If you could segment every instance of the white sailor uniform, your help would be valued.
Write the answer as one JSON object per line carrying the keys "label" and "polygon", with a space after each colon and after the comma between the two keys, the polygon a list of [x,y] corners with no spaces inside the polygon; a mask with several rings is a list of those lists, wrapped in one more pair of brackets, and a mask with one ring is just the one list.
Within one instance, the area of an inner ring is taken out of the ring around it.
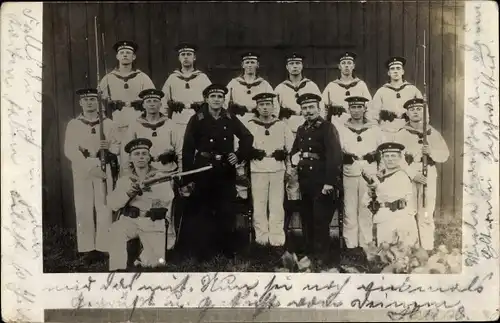
{"label": "white sailor uniform", "polygon": [[167,79],[163,86],[162,90],[165,95],[162,100],[163,112],[166,116],[168,107],[167,102],[171,100],[182,102],[186,108],[180,113],[174,112],[171,119],[176,123],[185,126],[179,129],[185,130],[190,117],[196,113],[191,107],[192,102],[193,103],[203,102],[204,100],[202,93],[204,89],[212,83],[206,74],[199,70],[195,70],[190,73],[184,74],[179,70],[175,70]]}
{"label": "white sailor uniform", "polygon": [[[183,139],[178,130],[178,125],[162,114],[158,122],[152,123],[141,117],[131,124],[125,138],[125,142],[129,142],[134,139],[141,138],[148,138],[152,143],[150,150],[151,157],[155,160],[150,163],[156,170],[169,172],[182,169],[182,143]],[[168,226],[167,249],[171,249],[175,246],[176,234],[171,217],[170,211],[166,219],[170,225]],[[170,151],[177,161],[162,161],[158,160],[159,156]],[[169,190],[168,195],[173,194],[173,182],[171,182],[163,188]]]}
{"label": "white sailor uniform", "polygon": [[[110,236],[109,249],[109,270],[113,270],[126,269],[127,263],[127,241],[134,238],[139,237],[143,247],[140,257],[141,265],[147,267],[154,267],[163,264],[165,260],[165,218],[157,219],[150,218],[153,209],[163,208],[167,210],[166,219],[170,216],[174,196],[169,182],[162,183],[152,186],[149,191],[144,191],[140,196],[138,195],[131,199],[126,192],[131,189],[132,184],[138,182],[138,177],[134,174],[128,174],[119,178],[115,190],[109,195],[108,206],[115,211],[121,210],[120,216],[118,220],[112,224],[109,235]],[[149,171],[147,178],[155,175],[155,171]]]}
{"label": "white sailor uniform", "polygon": [[[403,127],[406,122],[402,116],[406,111],[404,108],[404,104],[409,100],[415,98],[422,98],[422,94],[417,87],[405,81],[400,87],[396,88],[387,83],[377,90],[367,111],[367,118],[371,120],[376,120],[380,123],[382,130],[390,132],[396,132]],[[385,118],[387,120],[382,120],[381,116],[381,111],[385,111],[382,114],[393,113],[396,115],[394,119],[390,116]]]}
{"label": "white sailor uniform", "polygon": [[[422,199],[423,185],[418,183],[412,182],[413,190],[413,195],[418,213],[418,223],[421,237],[422,247],[427,250],[432,250],[434,247],[434,232],[435,228],[434,219],[434,214],[436,202],[437,186],[437,174],[436,163],[445,163],[449,157],[449,150],[447,145],[440,133],[436,129],[429,125],[427,133],[427,139],[430,149],[430,156],[428,156],[427,183],[425,192],[426,204],[425,211],[423,208]],[[407,170],[408,175],[412,178],[418,173],[422,171],[422,159],[423,133],[407,124],[399,132],[395,134],[395,141],[402,143],[406,148],[406,157],[404,161],[409,165],[403,168]]]}
{"label": "white sailor uniform", "polygon": [[254,212],[253,221],[257,243],[264,245],[268,243],[274,246],[282,246],[285,242],[283,198],[284,200],[284,180],[285,170],[291,166],[285,161],[276,160],[272,155],[277,150],[283,150],[283,152],[290,152],[292,147],[294,138],[291,129],[282,121],[275,118],[269,123],[264,123],[255,117],[248,122],[248,128],[254,137],[254,148],[265,151],[267,156],[260,160],[252,160],[250,164]]}
{"label": "white sailor uniform", "polygon": [[[347,83],[337,79],[329,83],[325,88],[322,95],[323,103],[326,105],[342,106],[346,111],[340,116],[332,116],[331,122],[342,124],[350,118],[348,107],[348,103],[344,100],[348,97],[355,96],[363,97],[371,101],[372,97],[365,82],[356,77],[351,82]],[[326,117],[327,111],[323,111],[324,117]],[[366,105],[370,105],[369,101]]]}
{"label": "white sailor uniform", "polygon": [[341,144],[344,156],[343,169],[344,205],[343,235],[347,248],[364,247],[373,240],[372,228],[373,230],[372,214],[362,199],[368,190],[367,181],[361,176],[362,172],[372,176],[376,175],[377,171],[377,147],[385,141],[384,135],[376,123],[372,122],[367,122],[361,127],[357,127],[350,123],[350,118],[348,121],[341,126],[337,126],[340,137]]}
{"label": "white sailor uniform", "polygon": [[[76,218],[77,248],[79,252],[99,251],[106,252],[108,245],[108,230],[112,220],[112,215],[104,203],[104,193],[102,183],[102,179],[93,177],[89,173],[92,168],[100,168],[99,150],[100,144],[100,133],[99,120],[89,120],[81,115],[68,123],[65,134],[64,149],[65,155],[71,162],[74,190],[74,199]],[[117,154],[119,150],[119,144],[115,138],[113,124],[110,119],[104,118],[103,123],[106,140],[111,140],[110,152]],[[110,167],[106,164],[107,184],[107,191],[112,192],[113,184]],[[94,208],[97,216],[94,221]]]}

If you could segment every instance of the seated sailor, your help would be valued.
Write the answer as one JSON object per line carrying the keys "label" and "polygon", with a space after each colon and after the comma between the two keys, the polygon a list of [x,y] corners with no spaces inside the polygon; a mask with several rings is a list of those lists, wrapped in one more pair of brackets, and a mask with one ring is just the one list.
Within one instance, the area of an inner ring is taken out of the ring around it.
{"label": "seated sailor", "polygon": [[119,211],[119,219],[113,223],[110,230],[109,267],[110,271],[127,269],[127,242],[132,239],[138,237],[142,243],[143,249],[139,258],[140,264],[146,267],[154,267],[164,264],[165,260],[166,228],[169,224],[165,219],[170,218],[167,213],[171,212],[171,206],[174,195],[171,184],[167,182],[158,183],[148,186],[147,182],[162,173],[150,166],[151,159],[150,150],[152,143],[148,138],[138,138],[129,142],[125,147],[125,151],[129,154],[131,166],[130,172],[119,178],[115,190],[109,195],[108,206],[115,211]]}

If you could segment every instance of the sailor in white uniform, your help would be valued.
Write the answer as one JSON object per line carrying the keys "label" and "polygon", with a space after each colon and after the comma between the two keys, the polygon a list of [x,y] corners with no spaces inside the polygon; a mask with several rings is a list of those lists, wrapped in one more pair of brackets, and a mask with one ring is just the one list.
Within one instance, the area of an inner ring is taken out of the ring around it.
{"label": "sailor in white uniform", "polygon": [[353,250],[359,247],[363,248],[373,240],[372,229],[372,214],[368,209],[363,199],[368,190],[367,182],[362,178],[362,173],[372,176],[376,175],[377,171],[377,149],[379,145],[386,141],[377,123],[366,119],[365,114],[367,109],[366,105],[369,99],[364,97],[352,96],[345,99],[349,103],[348,110],[351,116],[343,125],[338,127],[343,154],[343,172],[344,206],[343,235],[347,249]]}
{"label": "sailor in white uniform", "polygon": [[342,124],[350,117],[348,110],[348,103],[344,100],[348,97],[355,96],[367,98],[370,102],[372,99],[371,95],[365,82],[358,77],[353,76],[356,65],[356,61],[357,55],[353,52],[348,51],[341,54],[339,58],[338,68],[340,72],[339,78],[334,80],[327,85],[322,94],[322,98],[326,108],[333,110],[324,112],[324,117],[328,117],[329,111],[332,115],[329,121]]}
{"label": "sailor in white uniform", "polygon": [[[138,96],[143,100],[144,114],[131,124],[125,138],[126,143],[138,138],[145,138],[153,142],[149,152],[151,157],[151,166],[158,170],[168,172],[181,171],[182,165],[182,137],[178,129],[178,125],[168,118],[164,114],[160,113],[161,105],[161,100],[164,95],[162,91],[154,89],[148,89],[141,92]],[[174,225],[169,225],[167,240],[167,249],[170,250],[175,246],[176,238],[176,233],[174,229]],[[171,217],[166,217],[168,223],[173,223]],[[172,186],[169,194],[173,194],[173,182],[171,182]],[[168,216],[173,214],[169,212]],[[123,159],[128,160],[128,157]]]}
{"label": "sailor in white uniform", "polygon": [[273,101],[276,96],[272,93],[261,93],[254,96],[257,106],[256,116],[249,121],[247,126],[254,137],[254,144],[250,166],[251,172],[252,192],[254,212],[253,221],[256,243],[262,245],[283,246],[285,242],[283,201],[284,197],[284,183],[285,169],[291,166],[287,155],[291,150],[294,138],[291,130],[286,124],[271,114],[274,110]]}
{"label": "sailor in white uniform", "polygon": [[[441,134],[433,127],[429,123],[429,118],[427,118],[427,145],[424,145],[423,136],[423,119],[424,99],[411,99],[406,102],[404,107],[409,118],[409,122],[395,135],[395,140],[405,145],[406,149],[405,159],[407,164],[408,175],[413,179],[413,192],[417,208],[418,224],[420,232],[422,248],[430,251],[434,249],[434,236],[435,226],[434,222],[437,188],[437,180],[438,176],[437,171],[436,164],[446,162],[450,155],[448,147]],[[423,177],[422,155],[427,155],[427,178]],[[423,203],[424,182],[426,183],[425,192],[425,209]]]}
{"label": "sailor in white uniform", "polygon": [[[105,140],[100,141],[100,127],[98,115],[98,89],[81,89],[76,92],[80,97],[79,103],[83,112],[76,118],[69,121],[66,130],[64,142],[64,154],[71,162],[74,190],[74,200],[76,216],[77,249],[79,253],[84,253],[86,258],[91,261],[100,252],[107,252],[108,242],[108,230],[112,220],[111,212],[106,208],[103,178],[106,178],[106,191],[111,192],[113,188],[113,175],[117,176],[117,156],[119,149],[119,144],[114,135],[113,122],[107,118],[103,118],[103,125]],[[99,156],[101,150],[106,151],[106,173],[102,171]],[[97,215],[94,221],[94,211]],[[111,165],[115,166],[113,172]]]}
{"label": "sailor in white uniform", "polygon": [[422,98],[422,93],[418,90],[416,86],[411,84],[404,79],[404,69],[406,62],[405,58],[396,56],[389,58],[386,64],[390,81],[378,89],[368,110],[368,118],[372,120],[377,120],[383,130],[392,133],[396,132],[403,127],[406,122],[403,115],[405,114],[404,103],[413,98]]}
{"label": "sailor in white uniform", "polygon": [[162,90],[165,95],[162,101],[164,114],[169,116],[175,123],[179,124],[183,135],[188,122],[191,116],[195,114],[195,110],[204,102],[202,92],[211,82],[207,75],[203,72],[195,68],[196,57],[196,53],[198,49],[196,45],[187,43],[181,43],[174,48],[178,54],[178,59],[180,63],[180,68],[173,71],[169,76],[163,86]]}
{"label": "sailor in white uniform", "polygon": [[157,267],[165,264],[165,220],[171,211],[171,205],[174,197],[169,181],[153,185],[146,189],[141,189],[141,183],[158,175],[157,171],[150,164],[150,157],[149,150],[152,145],[151,141],[145,138],[139,138],[131,141],[125,147],[125,151],[130,154],[131,172],[121,176],[117,183],[116,189],[109,196],[108,206],[115,211],[119,211],[120,216],[118,220],[112,224],[109,234],[109,271],[124,271],[127,266],[127,242],[131,239],[139,237],[143,248],[139,260],[142,267]]}

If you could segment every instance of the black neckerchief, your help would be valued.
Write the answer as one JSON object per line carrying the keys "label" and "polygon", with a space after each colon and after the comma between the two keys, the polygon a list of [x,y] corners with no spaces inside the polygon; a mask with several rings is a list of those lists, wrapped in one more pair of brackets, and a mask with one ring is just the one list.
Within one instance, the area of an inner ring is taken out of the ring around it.
{"label": "black neckerchief", "polygon": [[297,93],[303,88],[305,87],[310,80],[306,78],[303,78],[299,83],[297,87],[296,87],[291,83],[292,82],[288,80],[284,82],[282,83],[287,86],[291,89],[295,91]]}
{"label": "black neckerchief", "polygon": [[[76,118],[86,125],[91,126],[89,127],[94,127],[99,124],[99,119],[94,120],[92,121],[87,119],[82,115],[80,115]],[[107,117],[103,117],[103,121],[105,118]]]}
{"label": "black neckerchief", "polygon": [[139,70],[132,70],[127,76],[123,76],[116,73],[115,71],[111,72],[114,76],[126,83],[131,79],[135,78],[135,77],[141,73],[141,71]]}
{"label": "black neckerchief", "polygon": [[192,80],[201,74],[201,71],[197,70],[193,71],[191,75],[186,77],[186,76],[183,75],[181,71],[177,70],[173,72],[175,73],[175,75],[180,79],[185,82],[188,82]]}
{"label": "black neckerchief", "polygon": [[396,92],[398,92],[405,88],[406,86],[411,85],[411,84],[405,81],[399,88],[396,88],[392,86],[388,83],[383,86],[385,87],[392,90]]}
{"label": "black neckerchief", "polygon": [[[158,170],[152,166],[150,165],[149,164],[149,169],[144,180],[150,179],[154,177],[157,173]],[[135,183],[139,181],[139,179],[134,167],[133,166],[130,174],[129,177],[132,182]]]}
{"label": "black neckerchief", "polygon": [[[423,137],[423,131],[418,130],[412,127],[411,127],[409,123],[407,123],[403,128],[407,130],[411,134],[419,136],[419,138]],[[430,135],[432,133],[431,129],[428,129],[427,131],[427,135]]]}
{"label": "black neckerchief", "polygon": [[356,78],[350,83],[348,84],[341,83],[340,79],[335,80],[334,83],[338,85],[347,90],[357,85],[360,81],[360,79]]}
{"label": "black neckerchief", "polygon": [[392,176],[402,170],[400,169],[398,169],[390,173],[386,173],[386,172],[385,168],[381,173],[377,175],[378,178],[381,183],[383,182],[388,178]]}
{"label": "black neckerchief", "polygon": [[256,118],[252,118],[252,119],[248,121],[254,123],[265,128],[265,134],[266,136],[270,135],[269,129],[280,120],[278,119],[274,119],[267,123],[261,121],[260,119]]}
{"label": "black neckerchief", "polygon": [[256,86],[260,85],[264,80],[259,77],[252,83],[248,83],[240,77],[236,79],[240,84],[244,86],[248,89],[249,89]]}
{"label": "black neckerchief", "polygon": [[164,125],[167,120],[165,116],[164,115],[160,113],[160,119],[154,123],[151,122],[142,117],[141,117],[137,119],[140,124],[145,127],[149,129],[152,129],[153,131],[160,127]]}

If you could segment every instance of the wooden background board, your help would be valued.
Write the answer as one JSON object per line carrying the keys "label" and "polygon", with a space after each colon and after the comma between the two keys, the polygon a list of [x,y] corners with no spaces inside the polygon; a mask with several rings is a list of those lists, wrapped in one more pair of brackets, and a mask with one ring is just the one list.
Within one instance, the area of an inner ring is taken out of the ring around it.
{"label": "wooden background board", "polygon": [[[179,64],[173,48],[180,40],[199,44],[196,66],[206,72],[212,81],[227,84],[231,78],[239,73],[239,55],[246,50],[256,50],[262,54],[261,73],[275,88],[286,76],[284,55],[291,51],[300,51],[306,55],[304,75],[316,82],[321,90],[338,75],[336,58],[343,50],[352,50],[358,53],[357,75],[366,81],[372,95],[387,79],[384,61],[391,55],[403,55],[408,59],[406,78],[423,90],[423,52],[419,44],[423,42],[423,32],[426,28],[428,44],[426,73],[431,124],[443,134],[451,153],[450,159],[438,169],[440,175],[437,208],[444,216],[460,215],[462,191],[463,85],[462,55],[458,49],[462,30],[458,27],[463,18],[463,7],[453,1],[437,2],[425,0],[421,1],[377,2],[349,2],[267,3],[254,4],[238,2],[216,3],[98,3],[86,4],[48,3],[44,5],[43,144],[43,192],[44,224],[75,227],[72,178],[70,164],[63,151],[64,134],[69,120],[80,112],[74,91],[89,84],[96,86],[96,68],[94,30],[94,15],[98,17],[106,42],[106,63],[108,71],[116,65],[115,54],[111,48],[115,41],[125,39],[135,40],[139,45],[137,67],[150,75],[156,87],[161,89],[167,77]],[[101,63],[101,78],[104,74],[104,67]]]}

